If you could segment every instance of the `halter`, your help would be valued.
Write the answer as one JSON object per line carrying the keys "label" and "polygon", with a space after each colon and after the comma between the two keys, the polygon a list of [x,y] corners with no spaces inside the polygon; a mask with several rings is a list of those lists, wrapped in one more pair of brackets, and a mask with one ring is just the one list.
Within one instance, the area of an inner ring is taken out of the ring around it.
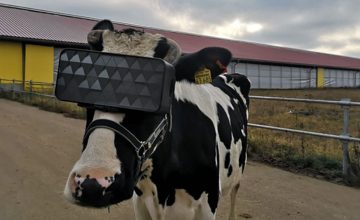
{"label": "halter", "polygon": [[164,117],[155,129],[145,141],[141,141],[132,133],[126,128],[122,125],[110,120],[104,119],[100,119],[92,121],[86,129],[83,139],[83,144],[87,143],[88,139],[90,135],[95,129],[99,128],[103,128],[108,129],[119,135],[132,145],[135,151],[137,158],[138,162],[137,179],[140,179],[142,175],[140,171],[142,165],[145,160],[151,157],[158,147],[163,141],[167,132],[166,128],[167,128],[169,124],[169,120],[166,114]]}

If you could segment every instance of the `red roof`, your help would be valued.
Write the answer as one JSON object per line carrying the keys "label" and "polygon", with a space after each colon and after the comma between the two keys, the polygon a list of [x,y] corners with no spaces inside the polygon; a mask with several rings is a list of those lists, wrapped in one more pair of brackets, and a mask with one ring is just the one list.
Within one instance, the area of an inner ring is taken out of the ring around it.
{"label": "red roof", "polygon": [[[132,27],[155,33],[159,33],[178,42],[184,53],[193,52],[208,46],[217,46],[229,49],[232,53],[235,59],[258,62],[283,63],[297,65],[315,66],[339,68],[354,69],[360,69],[360,59],[342,56],[314,52],[296,49],[239,41],[216,38],[191,34],[169,31],[114,22],[116,29],[120,29]],[[0,4],[0,39],[27,41],[31,41],[39,43],[47,43],[57,45],[75,45],[85,47],[87,34],[98,20],[91,18],[82,17],[51,12],[8,5]]]}

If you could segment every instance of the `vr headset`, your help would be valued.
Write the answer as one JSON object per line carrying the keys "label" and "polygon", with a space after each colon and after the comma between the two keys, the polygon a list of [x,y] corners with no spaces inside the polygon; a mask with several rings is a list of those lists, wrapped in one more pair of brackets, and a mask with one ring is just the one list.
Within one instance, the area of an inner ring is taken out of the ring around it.
{"label": "vr headset", "polygon": [[55,95],[59,100],[78,103],[81,106],[100,109],[108,111],[134,110],[155,113],[165,113],[169,112],[175,83],[175,71],[173,66],[162,59],[123,55],[85,50],[70,49],[66,49],[61,52],[60,56]]}

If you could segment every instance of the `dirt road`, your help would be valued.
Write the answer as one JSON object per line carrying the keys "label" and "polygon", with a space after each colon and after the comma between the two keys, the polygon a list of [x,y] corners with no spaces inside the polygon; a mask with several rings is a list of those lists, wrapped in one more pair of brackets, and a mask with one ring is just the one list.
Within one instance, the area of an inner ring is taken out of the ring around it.
{"label": "dirt road", "polygon": [[[66,220],[99,219],[123,219],[130,220],[134,219],[131,202],[126,202],[120,205],[111,207],[109,214],[107,209],[95,210],[73,206],[65,201],[62,196],[62,191],[69,171],[80,154],[81,146],[81,140],[85,121],[67,118],[59,114],[42,111],[37,108],[6,100],[0,98],[0,220],[37,219],[62,219]],[[360,219],[360,190],[294,174],[249,161],[238,198],[238,218],[267,219]],[[225,197],[218,212],[218,219],[227,219],[228,205],[229,198]]]}

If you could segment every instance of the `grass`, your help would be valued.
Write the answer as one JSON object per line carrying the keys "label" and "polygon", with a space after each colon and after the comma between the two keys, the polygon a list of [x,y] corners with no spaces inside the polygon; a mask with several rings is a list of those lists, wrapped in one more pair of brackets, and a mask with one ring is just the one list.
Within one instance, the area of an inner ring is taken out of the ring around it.
{"label": "grass", "polygon": [[[85,110],[74,103],[72,103],[60,101],[55,98],[50,97],[46,97],[34,94],[32,95],[24,93],[18,93],[14,95],[10,93],[8,93],[2,92],[4,93],[0,93],[0,98],[5,98],[15,100],[23,103],[26,104],[38,107],[41,109],[48,111],[64,114],[65,116],[75,118],[84,119],[86,118],[86,114]],[[52,93],[48,93],[46,94],[50,94]]]}
{"label": "grass", "polygon": [[[298,172],[303,172],[310,175],[320,176],[327,179],[343,182],[353,185],[360,185],[360,148],[359,144],[349,143],[349,150],[353,171],[353,175],[346,179],[342,179],[342,143],[336,140],[278,132],[261,129],[249,128],[249,157],[257,160],[264,161],[271,164]],[[250,122],[289,128],[311,131],[333,134],[342,134],[343,130],[343,111],[340,106],[289,102],[260,100],[251,100],[250,109]],[[251,95],[264,96],[274,96],[316,99],[335,100],[339,100],[342,98],[349,98],[353,101],[360,102],[360,96],[359,89],[331,89],[313,90],[253,90]],[[349,132],[352,137],[360,137],[360,107],[351,107],[350,112],[350,121]]]}

